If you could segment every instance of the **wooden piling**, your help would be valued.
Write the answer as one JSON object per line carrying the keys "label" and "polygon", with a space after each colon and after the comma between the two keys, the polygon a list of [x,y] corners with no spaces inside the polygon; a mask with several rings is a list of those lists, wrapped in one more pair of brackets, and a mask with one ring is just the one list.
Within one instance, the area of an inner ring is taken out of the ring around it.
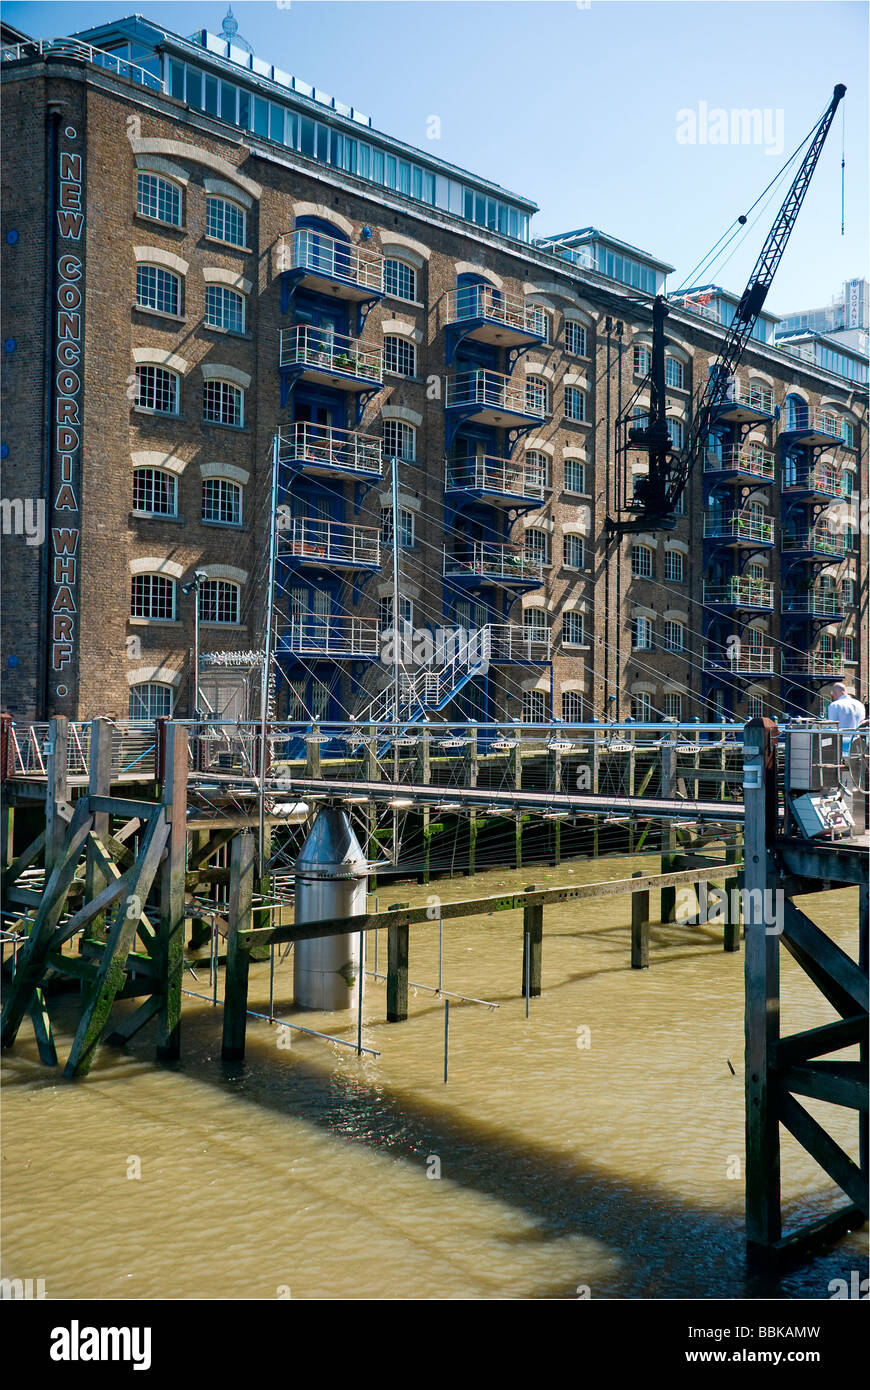
{"label": "wooden piling", "polygon": [[[630,961],[632,969],[645,969],[649,967],[649,890],[632,892],[631,897],[631,957]],[[632,876],[636,878],[643,876],[641,871],[636,871]]]}
{"label": "wooden piling", "polygon": [[187,804],[188,736],[186,727],[173,723],[168,728],[162,799],[170,824],[166,858],[161,868],[159,892],[160,911],[153,953],[163,975],[164,987],[158,1018],[156,1053],[158,1060],[174,1061],[180,1056],[180,1026],[185,938],[185,878],[187,851]]}
{"label": "wooden piling", "polygon": [[[109,797],[111,789],[112,726],[106,719],[98,718],[91,721],[88,795]],[[85,901],[91,901],[106,887],[109,880],[92,843],[89,839],[87,847],[85,888]],[[82,950],[86,941],[101,944],[105,943],[106,913],[102,912],[94,916],[84,930],[78,947]],[[93,833],[105,846],[109,843],[110,817],[107,812],[101,811],[94,814]]]}
{"label": "wooden piling", "polygon": [[387,987],[387,1022],[392,1023],[406,1020],[408,1016],[408,972],[409,950],[409,929],[407,925],[389,924],[387,932],[388,942]]}
{"label": "wooden piling", "polygon": [[[522,991],[524,994],[528,977],[529,997],[539,997],[541,993],[543,925],[543,904],[526,902],[523,909],[523,960]],[[536,891],[536,885],[530,885],[525,891]]]}
{"label": "wooden piling", "polygon": [[[676,746],[672,737],[662,741],[660,753],[661,759],[661,798],[672,799],[675,794],[676,772]],[[671,819],[661,822],[661,874],[676,872],[679,856],[675,853],[677,844],[676,829]],[[662,923],[674,923],[676,907],[676,888],[664,886],[661,890],[661,904],[660,919]]]}
{"label": "wooden piling", "polygon": [[[723,949],[727,952],[739,951],[740,947],[741,915],[737,897],[738,880],[735,875],[725,878],[724,887],[726,902],[723,937]],[[742,857],[742,852],[738,845],[726,847],[725,864],[732,865]]]}
{"label": "wooden piling", "polygon": [[67,716],[57,716],[50,720],[47,740],[48,748],[46,756],[46,815],[45,876],[47,881],[59,856],[68,829],[68,821],[64,814],[68,801],[68,756],[69,722]]}
{"label": "wooden piling", "polygon": [[228,912],[228,929],[223,1014],[222,1059],[226,1061],[242,1060],[245,1054],[250,952],[241,934],[250,929],[253,921],[252,904],[256,854],[253,834],[242,832],[233,838],[230,859],[230,896]]}

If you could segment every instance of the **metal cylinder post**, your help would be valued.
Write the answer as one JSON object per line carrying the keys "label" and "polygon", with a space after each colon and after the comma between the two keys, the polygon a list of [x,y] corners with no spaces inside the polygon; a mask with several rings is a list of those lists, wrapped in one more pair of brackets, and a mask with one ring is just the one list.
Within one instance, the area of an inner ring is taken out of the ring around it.
{"label": "metal cylinder post", "polygon": [[[321,809],[295,864],[296,923],[340,919],[365,913],[367,898],[367,862],[345,811],[337,806]],[[310,940],[299,940],[294,949],[294,994],[297,1007],[330,1011],[358,1007],[356,987],[361,966],[358,935],[342,934]]]}

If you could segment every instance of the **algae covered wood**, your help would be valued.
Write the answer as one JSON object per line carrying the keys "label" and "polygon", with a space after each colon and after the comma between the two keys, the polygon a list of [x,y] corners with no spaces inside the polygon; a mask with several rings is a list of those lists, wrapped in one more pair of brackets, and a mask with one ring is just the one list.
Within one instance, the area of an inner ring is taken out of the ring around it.
{"label": "algae covered wood", "polygon": [[228,937],[224,997],[222,1059],[229,1061],[244,1059],[245,1046],[250,954],[244,934],[251,924],[255,867],[255,842],[252,834],[244,832],[235,837],[232,843]]}

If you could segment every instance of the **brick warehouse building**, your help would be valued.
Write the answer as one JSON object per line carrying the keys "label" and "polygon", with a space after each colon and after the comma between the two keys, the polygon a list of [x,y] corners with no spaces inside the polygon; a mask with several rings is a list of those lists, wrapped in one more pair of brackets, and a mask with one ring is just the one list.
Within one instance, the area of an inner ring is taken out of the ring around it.
{"label": "brick warehouse building", "polygon": [[[203,705],[232,716],[258,707],[252,657],[263,641],[271,507],[272,440],[278,430],[279,519],[276,566],[277,713],[290,719],[388,713],[391,671],[381,635],[394,624],[392,458],[398,457],[399,617],[409,634],[448,626],[486,632],[485,646],[407,654],[401,698],[453,718],[563,718],[816,712],[839,676],[866,698],[867,606],[867,363],[844,347],[835,373],[773,344],[774,318],[763,316],[689,488],[676,530],[605,544],[605,523],[619,484],[613,450],[618,416],[648,407],[650,304],[671,266],[592,228],[541,241],[529,240],[534,203],[376,132],[367,117],[256,58],[232,30],[184,39],[137,16],[66,40],[2,47],[6,181],[4,204],[4,703],[17,718],[184,715],[193,711],[194,605],[198,605]],[[718,286],[701,286],[671,302],[667,375],[669,419],[678,445],[737,299]],[[38,500],[48,498],[44,544],[38,544]],[[628,455],[628,478],[644,465]]]}

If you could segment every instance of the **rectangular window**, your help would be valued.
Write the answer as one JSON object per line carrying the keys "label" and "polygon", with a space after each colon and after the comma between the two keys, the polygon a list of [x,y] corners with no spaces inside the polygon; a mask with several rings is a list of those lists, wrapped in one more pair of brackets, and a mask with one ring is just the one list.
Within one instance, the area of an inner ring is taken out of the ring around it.
{"label": "rectangular window", "polygon": [[218,110],[219,92],[218,81],[214,76],[206,75],[205,78],[205,102],[204,100],[205,111],[212,116],[218,116]]}
{"label": "rectangular window", "polygon": [[139,264],[137,268],[136,299],[137,307],[147,309],[177,317],[180,315],[180,277],[158,266]]}
{"label": "rectangular window", "polygon": [[186,69],[186,100],[189,106],[198,111],[203,110],[202,97],[202,83],[203,75],[201,71],[188,65]]}
{"label": "rectangular window", "polygon": [[631,696],[631,713],[632,719],[640,723],[653,723],[653,713],[652,696],[648,693],[638,693]]}
{"label": "rectangular window", "polygon": [[583,461],[575,459],[564,459],[564,491],[580,494],[586,494],[586,466]]}
{"label": "rectangular window", "polygon": [[137,382],[137,394],[136,403],[139,408],[159,413],[174,415],[178,413],[178,378],[174,373],[162,368],[153,366],[138,366],[136,370]]}
{"label": "rectangular window", "polygon": [[683,582],[685,577],[684,558],[682,552],[666,548],[664,562],[664,576],[666,582]]}
{"label": "rectangular window", "polygon": [[564,394],[565,398],[564,413],[566,418],[573,421],[582,422],[586,420],[586,393],[577,387],[567,386]]}
{"label": "rectangular window", "polygon": [[315,158],[315,124],[313,120],[303,115],[300,119],[300,152],[311,158]]}
{"label": "rectangular window", "polygon": [[664,620],[663,643],[665,650],[672,652],[681,652],[684,648],[684,635],[685,629],[681,623],[671,620]]}
{"label": "rectangular window", "polygon": [[239,89],[238,96],[238,124],[244,129],[250,129],[250,94],[243,89]]}
{"label": "rectangular window", "polygon": [[582,612],[569,611],[562,614],[562,644],[580,646],[584,645],[584,616]]}
{"label": "rectangular window", "polygon": [[285,125],[284,116],[284,107],[270,102],[269,115],[269,134],[271,139],[277,143],[284,144],[284,129]]}
{"label": "rectangular window", "polygon": [[244,209],[227,199],[219,197],[208,197],[206,201],[206,233],[210,237],[239,246],[246,245],[246,213]]}
{"label": "rectangular window", "polygon": [[205,322],[208,326],[239,334],[244,333],[244,296],[225,286],[209,284],[206,288],[205,311]]}
{"label": "rectangular window", "polygon": [[564,326],[565,350],[569,355],[585,357],[587,353],[587,334],[585,326],[573,320],[566,320]]}
{"label": "rectangular window", "polygon": [[174,98],[183,101],[185,96],[184,89],[184,64],[174,61],[170,61],[169,67],[170,75],[170,95]]}
{"label": "rectangular window", "polygon": [[[399,507],[399,546],[404,549],[413,548],[415,541],[415,516],[411,510]],[[391,546],[393,538],[393,516],[391,508],[383,508],[381,512],[381,527],[380,536],[382,544]]]}
{"label": "rectangular window", "polygon": [[749,694],[747,702],[747,711],[749,718],[753,719],[764,717],[764,701],[763,696],[756,694]]}
{"label": "rectangular window", "polygon": [[844,639],[844,661],[853,665],[856,661],[856,639],[852,636],[846,636]]}
{"label": "rectangular window", "polygon": [[666,718],[675,720],[679,722],[682,721],[682,694],[671,692],[667,692],[664,697],[664,714]]}
{"label": "rectangular window", "polygon": [[175,621],[175,581],[157,574],[137,574],[132,577],[131,596],[131,616],[166,621]]}
{"label": "rectangular window", "polygon": [[401,376],[416,377],[416,344],[411,340],[394,335],[386,335],[384,339],[384,370]]}
{"label": "rectangular window", "polygon": [[564,567],[582,570],[585,566],[584,545],[584,540],[582,536],[569,534],[563,537],[563,563]]}
{"label": "rectangular window", "polygon": [[221,108],[220,112],[222,120],[233,124],[237,124],[237,90],[231,83],[221,82]]}
{"label": "rectangular window", "polygon": [[636,616],[631,621],[632,643],[632,650],[651,650],[653,646],[653,627],[652,620],[644,616]]}
{"label": "rectangular window", "polygon": [[395,189],[397,180],[397,161],[394,156],[386,155],[386,176],[385,180],[387,188]]}
{"label": "rectangular window", "polygon": [[269,130],[269,104],[264,98],[256,97],[253,98],[253,130],[258,135],[268,138]]}

